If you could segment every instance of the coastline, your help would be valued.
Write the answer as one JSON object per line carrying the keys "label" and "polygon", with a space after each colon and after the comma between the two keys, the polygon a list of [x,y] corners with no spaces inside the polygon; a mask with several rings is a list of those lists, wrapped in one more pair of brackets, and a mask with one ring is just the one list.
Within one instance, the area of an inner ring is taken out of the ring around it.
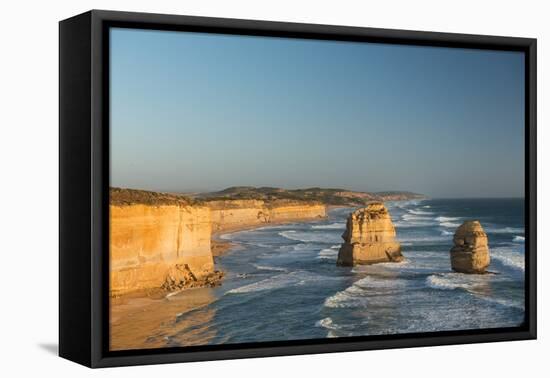
{"label": "coastline", "polygon": [[[208,305],[216,300],[215,288],[209,287],[194,287],[170,292],[160,288],[138,290],[128,293],[110,297],[110,340],[109,344],[111,351],[147,348],[161,348],[167,345],[164,329],[170,328],[178,317],[183,314]],[[222,256],[230,250],[239,248],[239,244],[231,241],[221,239],[221,235],[231,233],[284,224],[313,222],[328,219],[315,217],[310,219],[302,218],[230,227],[212,233],[211,248],[214,259]],[[195,319],[197,323],[205,322],[209,319]],[[195,340],[195,342],[207,344],[208,340]],[[182,328],[189,327],[188,323],[177,326]],[[220,282],[223,286],[223,277]]]}
{"label": "coastline", "polygon": [[[281,221],[272,221],[263,223],[251,224],[229,227],[212,232],[211,245],[212,253],[214,257],[220,257],[230,250],[238,247],[238,243],[231,241],[225,240],[221,238],[222,235],[245,231],[254,230],[259,228],[296,223],[309,223],[309,222],[326,220],[329,216],[327,215],[323,217],[301,218],[286,219]],[[325,205],[327,213],[330,209],[348,207],[346,206],[337,206]]]}

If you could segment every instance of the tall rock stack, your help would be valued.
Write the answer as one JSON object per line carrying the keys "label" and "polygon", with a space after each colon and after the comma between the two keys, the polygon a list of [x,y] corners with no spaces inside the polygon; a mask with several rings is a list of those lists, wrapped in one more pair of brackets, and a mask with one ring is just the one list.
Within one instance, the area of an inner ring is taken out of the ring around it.
{"label": "tall rock stack", "polygon": [[395,240],[396,232],[389,213],[383,203],[372,203],[366,207],[357,210],[350,214],[347,220],[346,230],[341,237],[345,240],[339,250],[337,265],[348,266],[386,262],[398,262],[403,260],[400,243]]}
{"label": "tall rock stack", "polygon": [[450,251],[451,263],[452,269],[457,272],[475,274],[485,273],[486,269],[490,263],[490,259],[487,234],[484,231],[479,221],[467,221],[457,228],[453,239],[454,245]]}

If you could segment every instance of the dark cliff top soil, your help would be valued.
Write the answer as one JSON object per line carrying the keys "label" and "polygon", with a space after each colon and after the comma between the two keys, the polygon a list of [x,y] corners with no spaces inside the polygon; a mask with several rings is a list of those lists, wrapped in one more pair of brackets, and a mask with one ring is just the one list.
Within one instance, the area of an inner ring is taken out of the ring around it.
{"label": "dark cliff top soil", "polygon": [[165,205],[190,205],[195,204],[196,201],[185,196],[172,194],[130,189],[115,188],[111,187],[110,190],[110,205],[124,206],[140,204],[156,206]]}
{"label": "dark cliff top soil", "polygon": [[255,187],[243,186],[241,187],[232,187],[216,192],[196,194],[194,198],[207,202],[214,201],[241,200],[262,200],[268,202],[266,203],[283,201],[288,203],[297,202],[301,202],[320,203],[328,205],[343,206],[361,206],[374,201],[404,200],[409,199],[419,199],[425,197],[419,194],[408,192],[381,192],[377,193],[357,192],[344,189],[322,188],[292,189],[292,190],[270,187]]}

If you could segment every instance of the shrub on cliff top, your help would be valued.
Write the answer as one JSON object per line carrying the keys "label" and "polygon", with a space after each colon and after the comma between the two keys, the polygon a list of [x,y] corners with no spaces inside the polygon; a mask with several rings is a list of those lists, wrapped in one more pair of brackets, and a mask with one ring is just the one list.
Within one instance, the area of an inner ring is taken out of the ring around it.
{"label": "shrub on cliff top", "polygon": [[129,189],[110,187],[110,205],[123,206],[136,204],[140,204],[156,206],[165,205],[191,205],[197,202],[183,195],[139,190]]}

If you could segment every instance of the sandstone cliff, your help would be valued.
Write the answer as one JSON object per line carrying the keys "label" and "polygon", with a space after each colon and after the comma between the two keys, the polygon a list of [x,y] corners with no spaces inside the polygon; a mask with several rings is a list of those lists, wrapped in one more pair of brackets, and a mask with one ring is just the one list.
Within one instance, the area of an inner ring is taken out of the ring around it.
{"label": "sandstone cliff", "polygon": [[326,206],[320,203],[277,200],[279,201],[249,200],[225,200],[221,201],[210,201],[205,203],[211,210],[212,228],[214,232],[240,229],[272,223],[279,223],[314,219],[326,217]]}
{"label": "sandstone cliff", "polygon": [[214,263],[210,248],[211,228],[209,208],[187,205],[155,205],[134,204],[120,206],[110,205],[110,287],[112,296],[142,289],[161,288],[172,289],[216,284],[214,278],[220,275],[214,269]]}
{"label": "sandstone cliff", "polygon": [[467,221],[457,228],[453,239],[454,245],[450,252],[452,270],[464,273],[484,273],[490,263],[490,259],[487,236],[482,227],[479,221]]}
{"label": "sandstone cliff", "polygon": [[112,188],[110,199],[110,291],[113,296],[139,290],[158,289],[172,290],[220,284],[222,273],[215,270],[211,244],[212,233],[216,231],[226,231],[258,226],[264,224],[314,219],[326,216],[326,207],[320,203],[291,201],[236,200],[201,202],[183,196],[135,190]]}
{"label": "sandstone cliff", "polygon": [[366,207],[357,210],[350,214],[347,220],[346,230],[342,236],[344,242],[341,246],[339,251],[337,263],[339,265],[352,266],[358,264],[369,264],[383,262],[395,262],[403,260],[400,244],[395,239],[396,233],[389,213],[385,206],[381,203],[372,203]]}

